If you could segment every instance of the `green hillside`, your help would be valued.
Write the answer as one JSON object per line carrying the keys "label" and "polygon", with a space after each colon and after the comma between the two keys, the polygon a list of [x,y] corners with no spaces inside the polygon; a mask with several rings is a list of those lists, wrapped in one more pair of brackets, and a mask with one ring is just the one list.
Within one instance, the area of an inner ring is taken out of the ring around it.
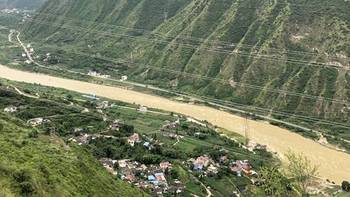
{"label": "green hillside", "polygon": [[43,5],[46,0],[0,0],[0,8],[15,8],[26,9],[33,10],[38,8],[42,5]]}
{"label": "green hillside", "polygon": [[67,67],[86,72],[91,69],[117,77],[127,75],[132,80],[233,102],[235,107],[246,109],[250,106],[255,106],[263,109],[253,109],[254,112],[276,117],[320,130],[326,129],[338,137],[348,139],[347,129],[349,123],[350,99],[350,82],[349,65],[350,45],[349,20],[350,2],[342,0],[327,1],[311,0],[279,0],[271,1],[249,0],[242,1],[238,0],[180,0],[174,1],[166,0],[73,0],[59,1],[51,0],[21,29],[25,34],[26,42],[38,42],[35,46],[38,52],[50,52],[55,54],[60,61],[50,61],[51,65],[58,62]]}
{"label": "green hillside", "polygon": [[26,126],[22,121],[0,113],[0,142],[1,146],[0,157],[0,196],[10,197],[13,196],[143,196],[140,191],[132,188],[125,183],[114,180],[89,152],[77,146],[67,146],[60,138],[53,136],[37,135],[33,128]]}

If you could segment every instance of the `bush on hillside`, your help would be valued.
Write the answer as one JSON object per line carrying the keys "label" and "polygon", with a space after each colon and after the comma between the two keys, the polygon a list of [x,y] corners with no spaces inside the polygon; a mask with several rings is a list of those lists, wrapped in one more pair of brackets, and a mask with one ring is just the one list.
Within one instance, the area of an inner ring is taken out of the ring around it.
{"label": "bush on hillside", "polygon": [[350,183],[347,181],[343,181],[342,184],[342,190],[348,192],[350,192]]}

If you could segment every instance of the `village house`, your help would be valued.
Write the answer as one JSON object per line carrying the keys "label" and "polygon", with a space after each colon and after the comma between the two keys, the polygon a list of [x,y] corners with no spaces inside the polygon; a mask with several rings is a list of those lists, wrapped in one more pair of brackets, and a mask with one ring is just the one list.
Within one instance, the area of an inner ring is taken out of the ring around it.
{"label": "village house", "polygon": [[124,81],[128,80],[128,76],[124,75],[125,76],[122,76],[120,81]]}
{"label": "village house", "polygon": [[45,123],[49,123],[51,121],[46,119],[40,118],[33,118],[35,119],[28,120],[27,123],[35,127],[36,126],[38,126]]}
{"label": "village house", "polygon": [[238,177],[239,176],[242,176],[242,172],[246,175],[250,176],[255,174],[257,173],[252,170],[252,167],[249,162],[248,160],[240,161],[242,160],[238,160],[236,161],[231,163],[230,167],[229,167],[231,171],[236,173]]}
{"label": "village house", "polygon": [[136,168],[136,171],[143,172],[147,170],[149,168],[145,165],[144,164],[140,165],[140,166]]}
{"label": "village house", "polygon": [[147,107],[143,106],[140,106],[138,109],[139,112],[146,113],[148,111]]}
{"label": "village house", "polygon": [[117,173],[114,169],[114,165],[116,162],[117,161],[107,158],[102,158],[99,160],[102,164],[107,170],[110,173],[114,175],[117,175]]}
{"label": "village house", "polygon": [[130,183],[133,183],[137,181],[137,179],[132,170],[124,168],[125,169],[122,169],[120,173],[120,177],[121,179]]}
{"label": "village house", "polygon": [[145,142],[143,145],[146,149],[151,150],[155,147],[149,142]]}
{"label": "village house", "polygon": [[96,109],[108,109],[110,106],[108,101],[104,101],[102,102],[97,104]]}
{"label": "village house", "polygon": [[213,174],[217,174],[219,172],[218,167],[213,165],[212,163],[208,168],[207,171],[208,173]]}
{"label": "village house", "polygon": [[164,173],[155,173],[154,175],[159,184],[162,185],[162,184],[167,185],[167,183]]}
{"label": "village house", "polygon": [[84,131],[84,129],[82,128],[74,128],[74,133],[80,133]]}
{"label": "village house", "polygon": [[118,164],[119,168],[126,168],[128,165],[128,161],[130,160],[124,160],[126,159],[122,160],[118,160]]}
{"label": "village house", "polygon": [[162,126],[161,131],[166,131],[174,129],[179,125],[180,121],[178,120],[174,122],[166,121],[165,120],[165,124]]}
{"label": "village house", "polygon": [[161,162],[159,165],[160,169],[164,172],[168,169],[171,169],[172,168],[172,164],[170,162],[166,161],[165,162]]}
{"label": "village house", "polygon": [[132,183],[136,181],[136,178],[134,174],[132,173],[130,173],[126,175],[124,180],[129,181],[127,182]]}
{"label": "village house", "polygon": [[222,163],[226,163],[228,160],[228,156],[227,155],[223,155],[225,156],[222,156],[219,158],[219,162]]}
{"label": "village house", "polygon": [[4,109],[4,112],[9,113],[13,113],[17,111],[17,107],[11,106],[7,107]]}
{"label": "village house", "polygon": [[119,131],[119,130],[121,126],[121,124],[119,120],[115,120],[109,127],[110,130],[113,131]]}
{"label": "village house", "polygon": [[78,143],[78,145],[82,145],[87,144],[92,140],[96,139],[97,137],[93,135],[85,134],[80,134],[79,136],[71,138],[68,140],[76,143]]}
{"label": "village house", "polygon": [[140,138],[139,134],[135,133],[133,135],[128,138],[128,142],[132,147],[136,144],[134,143],[140,143],[141,142],[141,138]]}
{"label": "village house", "polygon": [[197,171],[201,171],[206,167],[208,166],[210,162],[210,158],[207,156],[201,156],[199,157],[195,160],[193,162],[193,167],[194,165],[193,169]]}

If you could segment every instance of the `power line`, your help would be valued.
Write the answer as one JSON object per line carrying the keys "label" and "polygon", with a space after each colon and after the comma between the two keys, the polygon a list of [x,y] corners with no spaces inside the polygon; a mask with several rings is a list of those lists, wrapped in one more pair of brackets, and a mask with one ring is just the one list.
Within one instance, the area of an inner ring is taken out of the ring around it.
{"label": "power line", "polygon": [[[238,107],[237,106],[250,108],[249,110],[262,113],[266,113],[270,112],[271,113],[279,116],[290,117],[301,120],[308,121],[312,121],[317,123],[321,123],[325,125],[337,126],[350,129],[350,125],[345,125],[342,123],[328,121],[324,119],[312,118],[308,116],[302,116],[295,114],[287,113],[273,110],[265,108],[261,108],[237,103],[238,104],[233,105],[234,107]],[[40,67],[44,67],[42,68],[58,71],[65,71],[70,73],[83,75],[85,76],[89,76],[88,74],[82,73],[79,72],[66,69],[59,68],[55,68],[43,66]],[[105,79],[108,80],[121,82],[119,80],[108,78],[110,79]],[[169,93],[171,93],[180,94],[172,91],[167,91]],[[188,95],[188,93],[182,93],[182,95]],[[219,100],[225,103],[229,101]],[[199,98],[203,96],[195,95]],[[215,102],[219,103],[216,101],[215,101]],[[232,103],[234,102],[229,102]]]}
{"label": "power line", "polygon": [[[344,125],[341,123],[334,122],[330,122],[324,119],[311,118],[307,116],[302,116],[294,114],[290,114],[282,112],[277,111],[273,111],[273,113],[277,115],[296,118],[300,120],[313,121],[317,121],[325,125],[339,126],[345,128],[350,128],[348,125]],[[44,66],[40,66],[48,69],[50,69],[58,71],[65,71],[70,72],[75,74],[79,74],[88,76],[87,74],[69,70],[68,69],[56,68],[52,68]],[[266,113],[266,110],[270,110],[271,109],[263,108],[253,109],[254,110],[257,112],[261,112]],[[258,108],[247,105],[242,104],[238,104],[236,105],[245,106],[249,108]],[[107,79],[110,80],[114,81],[118,81],[120,80],[111,79]],[[167,91],[171,93],[173,91]],[[99,58],[97,57],[92,57],[95,58]],[[221,100],[219,101],[224,101],[222,100]],[[225,101],[223,102],[228,102],[226,101]],[[197,94],[196,96],[198,96]]]}
{"label": "power line", "polygon": [[[256,47],[256,45],[253,45],[237,43],[228,42],[217,40],[209,40],[197,37],[187,36],[173,36],[175,37],[165,36],[164,38],[164,35],[145,29],[128,27],[124,26],[116,25],[105,23],[90,21],[89,20],[77,19],[66,17],[61,15],[47,14],[40,13],[40,15],[52,16],[59,19],[60,18],[64,18],[64,19],[69,21],[84,22],[91,23],[97,25],[103,25],[108,27],[112,27],[121,29],[137,31],[138,33],[147,34],[150,36],[158,36],[162,39],[171,39],[169,40],[180,39],[186,41],[190,41],[204,43],[219,45],[221,46],[219,47],[235,47],[239,46],[239,47],[247,49]],[[318,53],[312,52],[307,52],[291,50],[281,51],[281,49],[279,48],[268,47],[267,49],[273,49],[273,51],[284,54],[307,55],[319,55]],[[251,26],[242,26],[237,28],[248,28]],[[330,57],[337,57],[335,56],[327,56]],[[34,19],[29,19],[32,20]]]}
{"label": "power line", "polygon": [[[340,69],[346,71],[350,71],[350,68],[340,67],[336,65],[330,65],[325,63],[315,62],[310,62],[293,59],[279,59],[276,57],[268,55],[263,55],[259,54],[255,55],[251,55],[251,53],[247,53],[236,51],[231,51],[218,49],[204,48],[197,48],[201,46],[195,46],[193,45],[180,43],[172,41],[171,42],[162,40],[152,39],[154,40],[152,41],[156,41],[162,43],[175,43],[180,45],[185,48],[188,48],[196,50],[204,50],[210,52],[219,53],[228,55],[232,55],[237,54],[240,56],[248,57],[256,59],[263,59],[273,61],[282,61],[298,65],[310,66],[323,67],[327,67],[335,69]],[[69,25],[65,25],[64,27],[59,24],[50,23],[42,21],[36,21],[37,23],[41,22],[47,25],[52,26],[69,29],[72,30],[77,30],[77,28],[84,30],[97,32],[96,34],[107,36],[111,36],[119,38],[122,37],[128,37],[134,39],[143,39],[144,41],[148,41],[153,40],[149,38],[148,38],[136,36],[121,34],[110,33],[108,32],[97,30],[93,30],[85,28],[79,27],[73,27]],[[36,20],[30,19],[34,22]],[[69,26],[71,27],[66,27]]]}
{"label": "power line", "polygon": [[[122,59],[118,59],[110,58],[102,56],[96,57],[97,56],[92,56],[92,54],[81,52],[74,51],[70,51],[63,47],[59,47],[51,45],[42,45],[45,47],[54,49],[59,50],[61,50],[81,55],[112,62],[119,64],[132,64],[137,66],[138,67],[148,68],[150,69],[162,71],[169,73],[181,75],[183,75],[196,78],[206,80],[216,81],[221,83],[231,85],[230,81],[220,78],[209,77],[196,74],[188,73],[180,71],[153,66],[144,64],[140,64],[132,62]],[[276,93],[285,94],[296,97],[302,97],[317,100],[329,101],[330,102],[342,104],[349,104],[349,103],[342,100],[333,99],[324,97],[311,95],[302,93],[290,92],[290,91],[271,88],[243,83],[238,82],[234,82],[234,85],[237,86],[251,88],[249,89],[262,90],[268,92]]]}
{"label": "power line", "polygon": [[[320,119],[314,118],[313,119],[308,116],[305,116],[303,117],[299,115],[293,114],[277,111],[276,111],[272,113],[277,113],[284,115],[302,117],[304,121],[306,117],[306,120],[313,120],[322,121],[326,124],[334,125],[343,126],[344,128],[344,125],[340,125],[343,123],[331,122],[325,122],[324,119]],[[106,58],[98,57],[93,57],[91,58],[102,59],[108,61],[115,62],[116,61],[108,57],[108,60]],[[67,71],[68,71],[75,74],[88,75],[84,73],[75,72],[77,71],[65,70]],[[74,53],[82,55],[86,55],[90,57],[91,57],[91,54],[82,53],[72,52]],[[236,104],[234,105],[247,106],[250,108],[252,108],[252,107],[252,106],[245,105],[241,104]],[[266,108],[260,108],[259,111],[265,110],[266,113]],[[41,66],[50,69],[52,69],[45,66]],[[59,70],[64,70],[64,69],[59,68]],[[254,107],[256,111],[256,108],[258,107]],[[57,50],[57,47],[53,47],[56,48]],[[111,79],[109,80],[114,80],[112,79]],[[218,101],[223,101],[221,100],[220,100]],[[62,48],[61,50],[63,50]],[[39,65],[38,63],[37,65]],[[227,102],[226,100],[225,102]]]}

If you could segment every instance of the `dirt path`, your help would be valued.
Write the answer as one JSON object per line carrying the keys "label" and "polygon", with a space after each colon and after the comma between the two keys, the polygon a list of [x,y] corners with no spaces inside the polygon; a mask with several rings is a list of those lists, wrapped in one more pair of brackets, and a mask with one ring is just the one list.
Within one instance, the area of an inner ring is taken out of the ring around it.
{"label": "dirt path", "polygon": [[[171,111],[193,117],[199,120],[205,120],[213,124],[231,131],[244,135],[244,131],[245,119],[235,115],[209,107],[186,104],[151,95],[115,87],[111,87],[73,80],[66,79],[40,74],[20,71],[3,66],[0,66],[0,77],[16,81],[31,83],[35,83],[53,87],[62,88],[86,94],[95,94],[99,96],[130,103],[134,103],[153,108],[161,109],[167,111]],[[350,155],[345,153],[330,149],[319,144],[311,140],[289,131],[272,125],[257,121],[249,120],[249,125],[251,129],[251,136],[252,140],[262,144],[266,144],[275,151],[281,154],[285,153],[289,150],[299,153],[304,153],[314,164],[319,165],[320,176],[339,183],[344,180],[350,180]]]}

